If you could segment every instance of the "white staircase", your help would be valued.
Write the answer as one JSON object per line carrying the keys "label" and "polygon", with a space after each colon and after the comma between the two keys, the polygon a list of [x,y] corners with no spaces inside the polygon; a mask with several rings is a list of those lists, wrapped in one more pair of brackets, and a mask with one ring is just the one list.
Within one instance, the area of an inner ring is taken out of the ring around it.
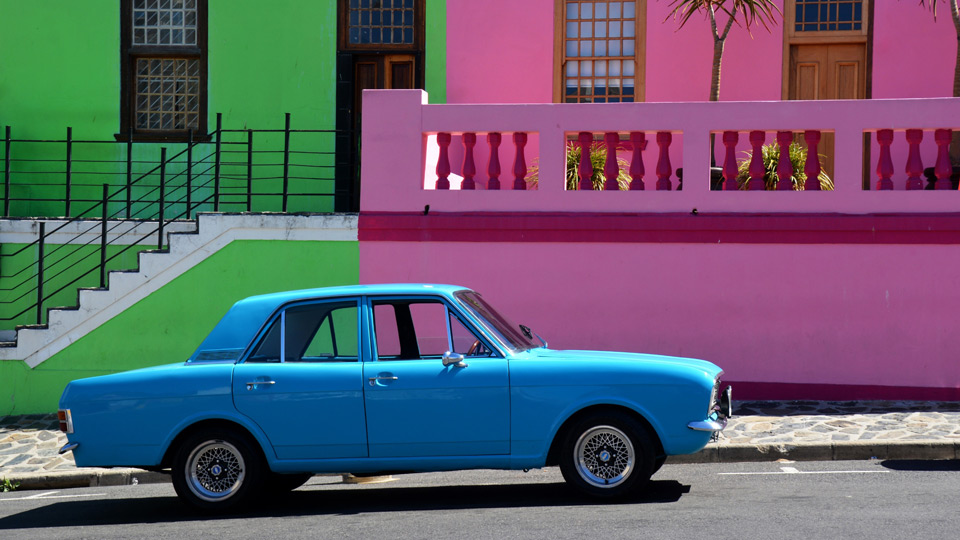
{"label": "white staircase", "polygon": [[237,214],[203,213],[198,215],[196,232],[171,232],[168,236],[168,251],[147,251],[139,253],[139,269],[135,271],[110,271],[107,289],[80,289],[79,294],[79,306],[75,308],[56,308],[48,310],[48,325],[21,327],[16,330],[15,342],[0,348],[0,361],[25,361],[29,367],[34,368],[88,333],[167,284],[234,240],[357,241],[357,214],[290,215],[284,214]]}

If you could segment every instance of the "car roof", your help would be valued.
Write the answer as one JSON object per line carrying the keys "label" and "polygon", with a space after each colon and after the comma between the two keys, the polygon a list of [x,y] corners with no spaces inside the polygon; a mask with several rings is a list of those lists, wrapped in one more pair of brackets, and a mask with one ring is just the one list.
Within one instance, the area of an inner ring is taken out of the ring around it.
{"label": "car roof", "polygon": [[222,359],[235,359],[242,351],[269,317],[273,313],[283,305],[294,302],[321,299],[366,296],[414,295],[451,296],[454,292],[468,289],[460,286],[439,284],[423,284],[401,283],[394,284],[356,285],[319,288],[279,292],[248,297],[235,303],[191,356],[188,362],[211,358]]}
{"label": "car roof", "polygon": [[466,287],[444,284],[404,283],[395,283],[391,284],[374,284],[339,286],[278,292],[253,296],[238,301],[235,305],[265,304],[273,307],[271,311],[287,303],[305,300],[351,296],[378,295],[437,295],[435,294],[450,295],[456,291],[466,289]]}

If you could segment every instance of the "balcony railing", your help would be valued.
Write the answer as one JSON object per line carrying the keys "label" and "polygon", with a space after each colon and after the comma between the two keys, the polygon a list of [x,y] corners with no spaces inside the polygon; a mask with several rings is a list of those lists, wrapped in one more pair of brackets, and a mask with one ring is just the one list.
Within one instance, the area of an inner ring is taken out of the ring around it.
{"label": "balcony railing", "polygon": [[[960,127],[960,98],[842,101],[591,104],[427,105],[423,91],[365,91],[361,207],[365,212],[430,211],[617,212],[820,213],[858,214],[881,213],[935,213],[960,211],[960,202],[948,154],[952,131]],[[798,165],[781,152],[780,159],[761,161],[765,146],[775,142],[782,148],[792,144],[808,157]],[[925,169],[937,191],[923,190]]]}

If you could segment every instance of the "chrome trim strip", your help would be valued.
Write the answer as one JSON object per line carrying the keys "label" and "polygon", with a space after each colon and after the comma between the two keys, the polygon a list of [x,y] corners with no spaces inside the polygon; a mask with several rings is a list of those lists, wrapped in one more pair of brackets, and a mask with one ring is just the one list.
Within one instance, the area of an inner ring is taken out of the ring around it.
{"label": "chrome trim strip", "polygon": [[727,426],[727,418],[720,418],[717,420],[707,420],[690,422],[687,427],[693,430],[700,431],[720,432]]}
{"label": "chrome trim strip", "polygon": [[73,442],[75,443],[68,443],[63,446],[59,451],[58,453],[61,454],[61,455],[74,450],[79,446],[79,443]]}

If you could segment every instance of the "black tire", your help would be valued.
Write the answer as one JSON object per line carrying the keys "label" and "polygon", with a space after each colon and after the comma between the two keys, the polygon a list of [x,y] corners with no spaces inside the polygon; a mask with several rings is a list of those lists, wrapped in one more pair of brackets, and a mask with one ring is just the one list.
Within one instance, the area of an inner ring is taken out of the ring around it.
{"label": "black tire", "polygon": [[667,458],[667,456],[660,456],[655,459],[654,466],[651,474],[654,474],[659,471],[664,464]]}
{"label": "black tire", "polygon": [[262,486],[265,467],[261,454],[255,443],[245,434],[229,428],[215,428],[188,436],[177,449],[172,470],[172,482],[179,497],[190,506],[201,510],[218,512],[233,509],[250,501]]}
{"label": "black tire", "polygon": [[301,486],[313,477],[313,473],[304,473],[284,474],[274,473],[270,472],[266,479],[265,491],[272,494],[282,494],[292,491]]}
{"label": "black tire", "polygon": [[641,423],[625,414],[613,411],[583,418],[573,424],[566,432],[560,456],[560,468],[566,482],[582,493],[593,497],[606,498],[622,498],[639,492],[646,484],[655,470],[655,447],[647,430]]}

